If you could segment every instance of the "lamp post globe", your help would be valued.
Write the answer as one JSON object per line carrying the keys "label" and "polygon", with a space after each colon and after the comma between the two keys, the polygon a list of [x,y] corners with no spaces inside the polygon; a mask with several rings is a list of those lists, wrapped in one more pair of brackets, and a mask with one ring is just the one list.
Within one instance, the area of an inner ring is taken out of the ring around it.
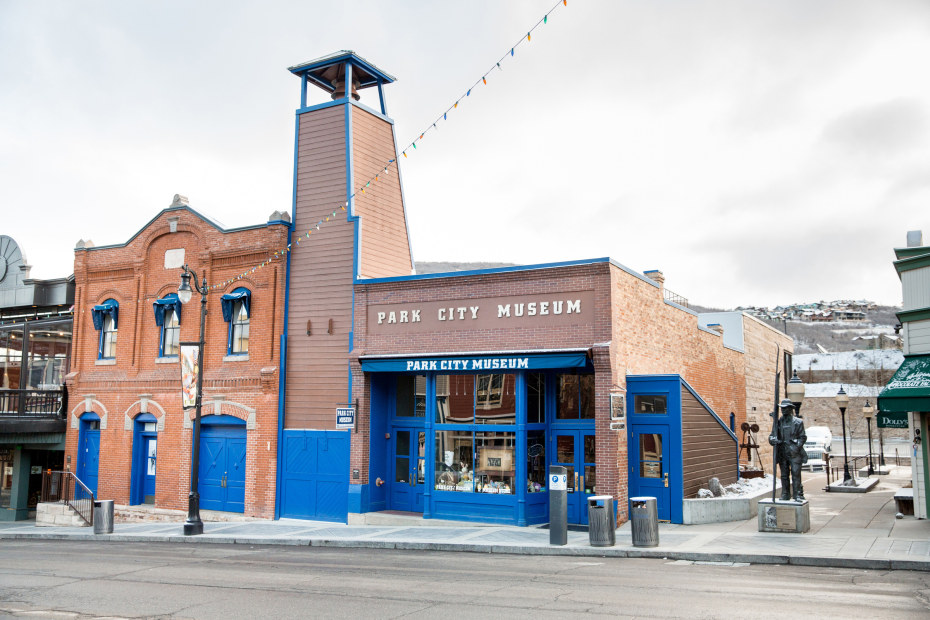
{"label": "lamp post globe", "polygon": [[849,401],[849,397],[841,385],[841,387],[835,398],[835,401],[841,413],[841,420],[843,437],[844,453],[844,484],[845,484],[852,479],[849,472],[848,463],[848,455],[845,420],[845,414]]}
{"label": "lamp post globe", "polygon": [[787,398],[791,401],[795,408],[795,412],[798,417],[801,417],[800,411],[804,398],[806,389],[804,382],[798,377],[796,369],[792,375],[791,379],[787,382],[786,391]]}
{"label": "lamp post globe", "polygon": [[868,475],[871,476],[875,473],[873,464],[872,453],[872,441],[871,424],[874,413],[874,408],[867,399],[862,409],[863,416],[867,419],[868,437]]}

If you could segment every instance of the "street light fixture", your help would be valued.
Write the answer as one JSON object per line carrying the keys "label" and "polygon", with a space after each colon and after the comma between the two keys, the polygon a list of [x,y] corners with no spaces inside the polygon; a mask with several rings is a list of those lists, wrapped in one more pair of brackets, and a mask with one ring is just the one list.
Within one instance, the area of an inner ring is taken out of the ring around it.
{"label": "street light fixture", "polygon": [[841,413],[841,419],[843,436],[844,452],[844,477],[843,484],[847,485],[852,479],[849,472],[848,463],[848,456],[845,421],[845,414],[849,401],[849,397],[841,385],[839,392],[836,394],[835,401]]}
{"label": "street light fixture", "polygon": [[868,476],[872,476],[875,473],[873,465],[872,454],[872,443],[871,422],[875,409],[867,399],[862,409],[863,416],[867,419],[868,435],[868,449],[869,455]]}
{"label": "street light fixture", "polygon": [[795,408],[795,412],[798,417],[801,417],[800,412],[801,406],[803,402],[806,390],[805,385],[798,376],[795,369],[791,378],[787,383],[786,390],[786,396],[791,401]]}
{"label": "street light fixture", "polygon": [[[178,291],[178,298],[181,303],[185,304],[190,301],[194,290],[201,294],[201,314],[197,369],[197,389],[195,399],[195,416],[192,439],[192,459],[188,518],[184,525],[184,535],[198,535],[203,533],[203,523],[200,516],[198,483],[199,479],[199,441],[200,437],[203,373],[203,365],[205,341],[205,320],[207,312],[206,307],[208,289],[205,272],[199,283],[195,273],[185,263]],[[193,277],[193,289],[190,283]]]}

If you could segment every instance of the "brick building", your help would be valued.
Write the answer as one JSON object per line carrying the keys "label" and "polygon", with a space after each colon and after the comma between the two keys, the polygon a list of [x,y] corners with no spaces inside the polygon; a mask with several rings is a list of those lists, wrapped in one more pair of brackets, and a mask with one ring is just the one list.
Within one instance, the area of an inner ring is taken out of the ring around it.
{"label": "brick building", "polygon": [[[738,478],[738,439],[732,429],[747,420],[747,409],[775,384],[774,350],[790,350],[790,338],[748,320],[738,327],[748,346],[730,347],[719,330],[701,324],[698,314],[666,298],[660,273],[640,274],[608,258],[444,274],[411,275],[412,263],[392,119],[387,114],[383,89],[393,78],[353,52],[342,52],[290,68],[301,80],[301,104],[297,112],[293,220],[297,236],[335,213],[339,216],[289,258],[281,439],[278,457],[277,516],[347,521],[381,509],[422,513],[425,518],[454,518],[526,525],[548,521],[547,470],[553,464],[569,469],[569,521],[587,523],[586,498],[595,493],[615,496],[620,520],[626,519],[626,498],[638,494],[658,496],[660,518],[681,521],[681,502],[713,476],[728,484]],[[337,428],[336,409],[354,407],[357,413],[351,430]],[[325,90],[332,100],[308,103],[309,85]],[[377,105],[364,105],[359,92],[377,88]]]}
{"label": "brick building", "polygon": [[[66,380],[70,398],[65,464],[99,496],[122,505],[150,504],[157,508],[187,509],[190,486],[193,409],[181,409],[179,344],[199,339],[200,303],[182,305],[176,297],[184,264],[212,285],[208,295],[205,337],[203,419],[200,447],[201,461],[199,482],[202,508],[269,517],[273,515],[278,422],[279,340],[283,331],[285,263],[273,254],[287,245],[289,215],[275,212],[266,224],[225,230],[189,207],[184,197],[176,196],[174,201],[124,244],[102,247],[81,241],[75,251],[75,291],[74,336],[71,371]],[[271,258],[265,268],[249,269]]]}

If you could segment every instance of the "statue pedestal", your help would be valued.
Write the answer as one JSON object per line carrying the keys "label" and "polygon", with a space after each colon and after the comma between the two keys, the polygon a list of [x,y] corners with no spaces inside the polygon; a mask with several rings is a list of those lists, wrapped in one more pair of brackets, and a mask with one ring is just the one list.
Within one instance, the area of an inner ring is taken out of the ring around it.
{"label": "statue pedestal", "polygon": [[774,500],[770,498],[758,501],[758,532],[807,533],[810,529],[810,522],[809,503],[806,499],[802,502]]}

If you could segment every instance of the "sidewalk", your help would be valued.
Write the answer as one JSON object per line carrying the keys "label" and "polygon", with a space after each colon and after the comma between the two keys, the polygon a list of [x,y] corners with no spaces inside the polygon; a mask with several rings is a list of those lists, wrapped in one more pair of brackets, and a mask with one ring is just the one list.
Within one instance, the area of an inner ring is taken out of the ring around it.
{"label": "sidewalk", "polygon": [[629,522],[617,530],[617,544],[613,547],[590,547],[587,533],[569,531],[567,546],[549,546],[549,530],[536,527],[491,526],[444,521],[437,525],[416,517],[384,515],[394,523],[382,525],[356,525],[283,519],[276,521],[206,521],[204,535],[188,537],[182,535],[182,522],[159,521],[116,523],[112,534],[94,535],[92,528],[36,527],[33,521],[0,523],[0,539],[95,540],[200,544],[298,545],[520,554],[658,558],[699,562],[789,564],[813,566],[930,571],[930,520],[896,519],[893,494],[909,476],[909,469],[901,468],[881,480],[876,488],[865,494],[824,493],[824,475],[807,475],[804,481],[806,493],[811,503],[811,533],[799,535],[758,532],[756,520],[704,525],[660,524],[660,546],[646,549],[632,546]]}

